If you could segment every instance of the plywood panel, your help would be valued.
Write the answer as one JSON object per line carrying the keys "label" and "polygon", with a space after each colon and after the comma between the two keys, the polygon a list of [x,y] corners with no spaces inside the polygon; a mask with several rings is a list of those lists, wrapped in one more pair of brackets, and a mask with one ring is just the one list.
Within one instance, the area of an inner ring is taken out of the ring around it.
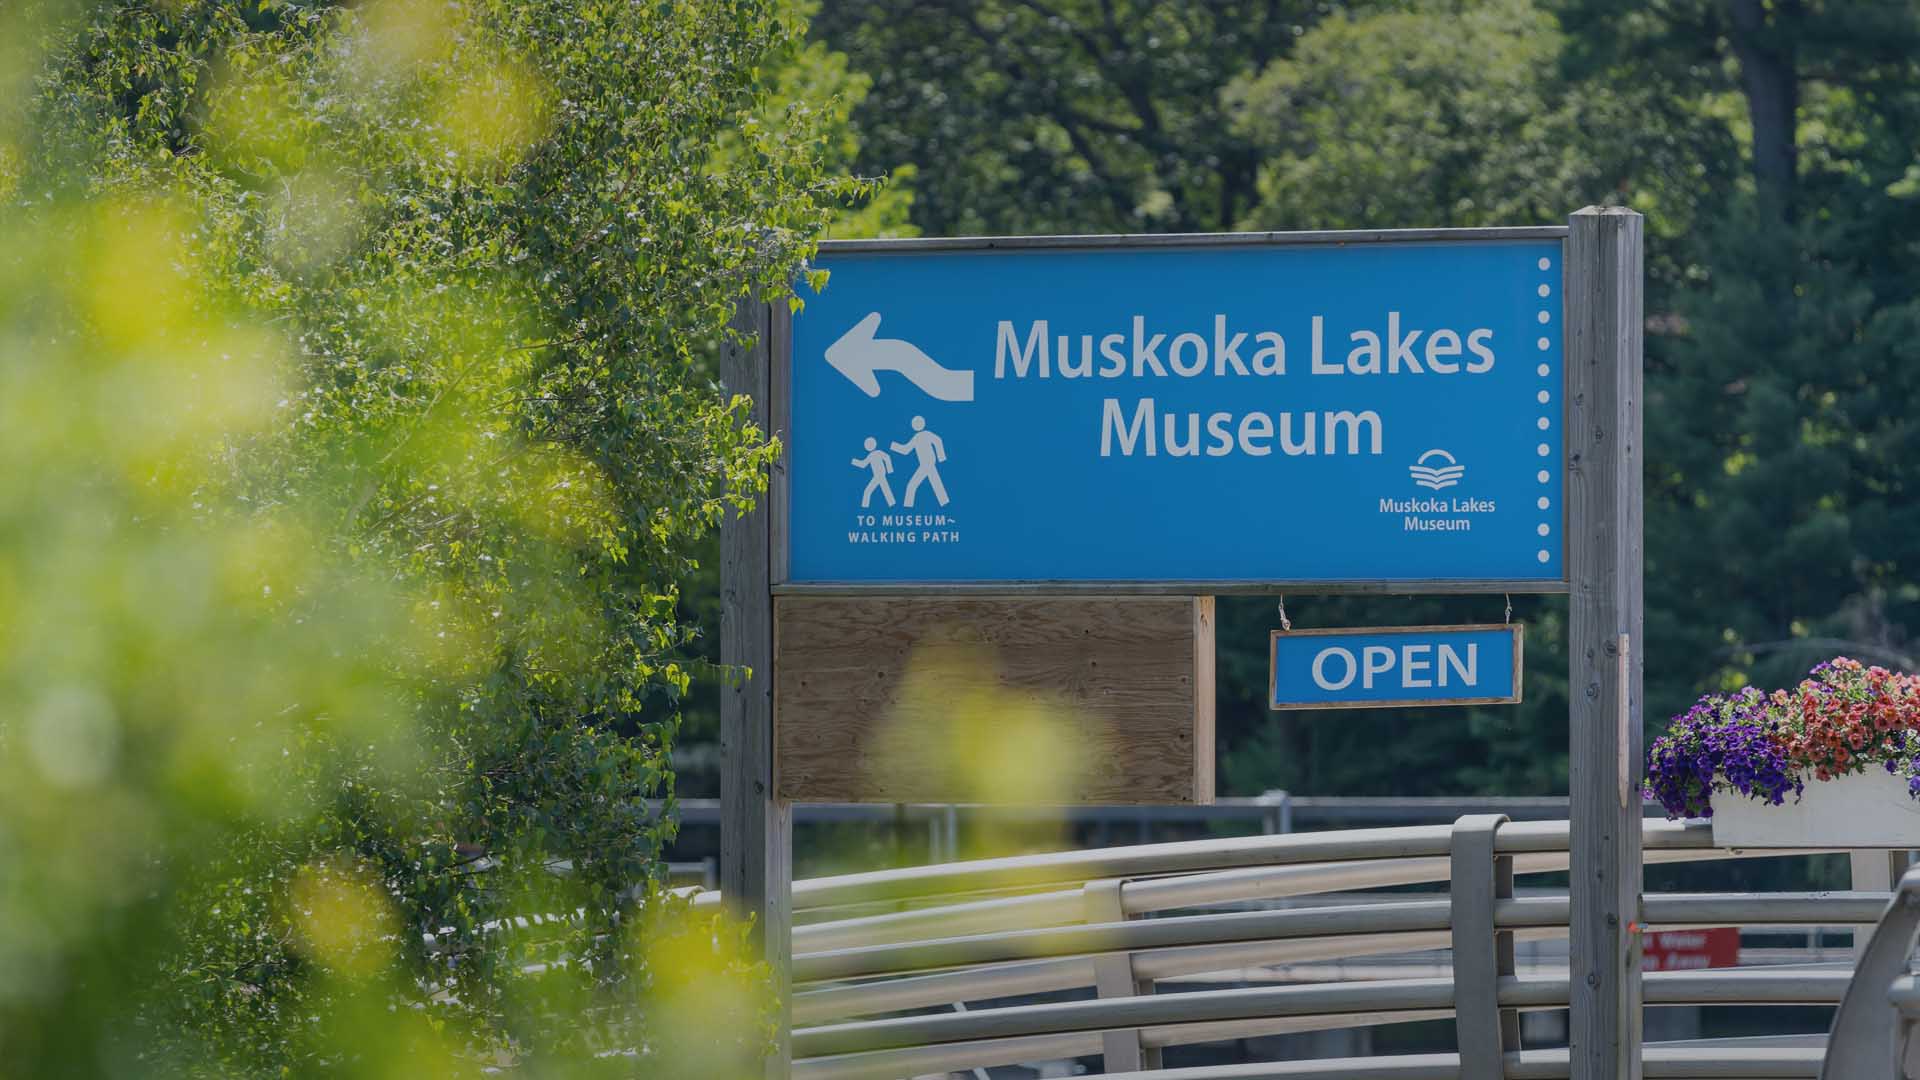
{"label": "plywood panel", "polygon": [[1213,601],[1194,597],[784,597],[775,604],[775,708],[776,784],[781,797],[798,801],[934,801],[1189,803],[1213,798]]}

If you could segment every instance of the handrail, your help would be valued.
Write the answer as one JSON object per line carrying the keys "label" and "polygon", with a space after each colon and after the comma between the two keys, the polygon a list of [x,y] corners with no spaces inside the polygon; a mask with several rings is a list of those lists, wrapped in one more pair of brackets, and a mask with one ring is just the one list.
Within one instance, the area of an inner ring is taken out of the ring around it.
{"label": "handrail", "polygon": [[[1093,986],[1092,957],[1066,958],[974,966],[940,973],[825,986],[796,993],[792,1004],[795,1023],[811,1023],[939,1005],[956,1000],[972,1001],[1048,993]],[[1431,932],[1180,947],[1144,951],[1134,954],[1135,973],[1144,981],[1156,981],[1242,967],[1364,957],[1447,948],[1451,940],[1446,932]],[[1517,940],[1528,941],[1567,937],[1566,927],[1516,931]]]}
{"label": "handrail", "polygon": [[797,982],[847,978],[888,972],[938,969],[970,964],[1179,946],[1445,930],[1448,924],[1448,905],[1445,900],[1401,902],[1377,905],[1297,909],[1193,916],[1003,932],[915,943],[868,946],[795,956],[794,977]]}
{"label": "handrail", "polygon": [[[1024,1035],[1105,1030],[1152,1025],[1409,1010],[1452,1011],[1456,989],[1451,979],[1397,979],[1360,983],[1272,987],[1163,994],[1130,998],[1060,1002],[973,1010],[966,1013],[902,1017],[798,1029],[792,1034],[795,1055],[806,1057]],[[1762,1005],[1767,1004],[1838,1005],[1851,978],[1850,972],[1797,969],[1777,973],[1763,969],[1724,969],[1717,971],[1654,972],[1643,975],[1643,996],[1648,1004]],[[1565,1008],[1569,1002],[1569,986],[1566,978],[1502,977],[1496,994],[1499,1005],[1520,1008]]]}
{"label": "handrail", "polygon": [[[1450,902],[1442,899],[1200,915],[953,936],[921,942],[883,944],[796,954],[792,977],[799,983],[1037,959],[1184,946],[1348,937],[1447,930],[1450,924]],[[1644,923],[1659,928],[1706,927],[1739,924],[1762,926],[1828,925],[1872,920],[1885,906],[1890,894],[1825,892],[1726,897],[1712,894],[1649,894],[1643,901]],[[1492,904],[1495,929],[1526,929],[1565,926],[1570,914],[1570,902],[1564,896],[1503,899]]]}
{"label": "handrail", "polygon": [[[1120,898],[1126,914],[1135,915],[1206,905],[1448,881],[1452,869],[1447,857],[1395,860],[1350,860],[1331,863],[1217,870],[1183,876],[1126,881]],[[870,915],[794,927],[794,949],[807,952],[1006,929],[1022,929],[1079,922],[1085,910],[1079,888],[984,900],[970,900],[882,915]],[[1814,853],[1795,850],[1744,851],[1675,845],[1646,851],[1646,864],[1707,861],[1747,857],[1781,857]],[[1526,875],[1567,871],[1570,861],[1565,853],[1539,852],[1514,855],[1515,874]]]}
{"label": "handrail", "polygon": [[[1567,1056],[1518,1051],[1518,1011],[1567,1008],[1571,995],[1566,973],[1514,973],[1512,941],[1566,938],[1572,905],[1565,894],[1512,894],[1512,876],[1566,871],[1569,823],[1484,818],[1441,825],[1239,837],[1029,855],[836,876],[795,883],[795,908],[815,919],[794,928],[793,1080],[880,1080],[1058,1057],[1105,1055],[1111,1077],[1152,1064],[1160,1047],[1207,1040],[1456,1017],[1475,1079],[1565,1076]],[[1643,896],[1639,928],[1848,926],[1875,921],[1893,893],[1803,892],[1762,894],[1675,893]],[[1839,967],[1798,966],[1646,973],[1642,998],[1649,1005],[1837,1004],[1846,995],[1851,972]],[[1453,978],[1369,978],[1223,989],[1153,990],[1157,981],[1253,966],[1333,960],[1454,949]],[[1821,1049],[1776,1047],[1750,1052],[1648,1047],[1646,1077],[1814,1077]],[[1202,1070],[1192,1077],[1464,1075],[1458,1053],[1368,1060],[1363,1071],[1342,1073],[1339,1062],[1292,1062],[1248,1072]],[[1643,830],[1647,863],[1810,854],[1799,850],[1737,851],[1715,847],[1705,823],[1646,820]],[[1475,891],[1357,900],[1333,894],[1446,881],[1471,877]],[[1297,898],[1318,897],[1299,906],[1220,911],[1217,906]],[[1098,998],[1020,1002],[1015,998],[1095,988]],[[1138,1076],[1177,1080],[1190,1070],[1150,1070]]]}
{"label": "handrail", "polygon": [[[987,1067],[1095,1054],[1100,1051],[1099,1034],[1079,1033],[929,1046],[805,1059],[794,1064],[791,1080],[891,1080],[977,1066]],[[1703,1049],[1695,1042],[1645,1046],[1646,1077],[1736,1077],[1747,1080],[1769,1077],[1815,1078],[1825,1046],[1823,1038],[1810,1045],[1785,1045],[1763,1049],[1734,1047]],[[1446,1012],[1407,1012],[1276,1019],[1220,1024],[1175,1025],[1140,1029],[1142,1044],[1161,1047],[1311,1030],[1326,1030],[1448,1018]],[[1158,1080],[1183,1077],[1239,1077],[1268,1075],[1257,1068],[1287,1068],[1295,1071],[1278,1074],[1290,1077],[1318,1076],[1316,1069],[1327,1067],[1356,1069],[1325,1074],[1339,1077],[1400,1075],[1392,1070],[1406,1058],[1386,1057],[1343,1061],[1339,1059],[1284,1063],[1157,1071],[1144,1074]],[[1507,1078],[1567,1077],[1564,1052],[1548,1050],[1504,1057]],[[1445,1062],[1451,1076],[1488,1080],[1483,1075],[1459,1073],[1455,1054],[1419,1055],[1424,1060]],[[1733,1071],[1714,1071],[1713,1062],[1738,1061],[1744,1065]],[[1105,1074],[1109,1079],[1129,1075],[1144,1080],[1141,1074]],[[1365,1066],[1384,1065],[1380,1072],[1368,1072]],[[1556,1071],[1554,1053],[1561,1054]]]}
{"label": "handrail", "polygon": [[1684,894],[1644,894],[1642,901],[1642,922],[1648,929],[1668,929],[1738,925],[1750,927],[1835,925],[1873,921],[1891,899],[1892,893],[1860,891],[1823,891],[1799,893],[1733,894],[1692,893]]}
{"label": "handrail", "polygon": [[[1106,1080],[1376,1080],[1481,1080],[1465,1077],[1456,1054],[1429,1054],[1206,1067],[1149,1072],[1106,1074]],[[1817,1076],[1823,1052],[1817,1048],[1720,1049],[1668,1048],[1650,1044],[1643,1054],[1643,1076],[1648,1080],[1810,1080]],[[1567,1080],[1571,1075],[1569,1052],[1562,1050],[1523,1051],[1506,1055],[1503,1064],[1506,1080]]]}
{"label": "handrail", "polygon": [[1896,1042],[1897,999],[1894,988],[1896,979],[1906,975],[1920,925],[1920,869],[1908,871],[1899,882],[1858,961],[1856,976],[1837,1012],[1829,1036],[1830,1053],[1821,1073],[1823,1080],[1867,1080],[1884,1077],[1893,1080],[1904,1075]]}
{"label": "handrail", "polygon": [[[1278,1062],[1105,1074],[1105,1080],[1378,1080],[1485,1080],[1462,1072],[1456,1054],[1424,1054],[1377,1057]],[[1647,1045],[1642,1061],[1645,1080],[1812,1080],[1817,1077],[1824,1051],[1819,1047],[1706,1049]],[[1503,1064],[1507,1080],[1566,1080],[1572,1075],[1566,1050],[1535,1050],[1506,1055]],[[794,1069],[793,1080],[893,1080],[913,1073],[910,1059],[901,1058],[898,1064],[876,1062],[864,1069],[857,1063],[840,1063],[832,1074],[802,1066]],[[1012,1060],[1035,1060],[1048,1056],[1081,1056],[1070,1053],[1054,1053],[1054,1047],[1036,1042],[1029,1056]]]}
{"label": "handrail", "polygon": [[[792,896],[795,910],[965,894],[987,887],[1034,887],[1113,878],[1135,878],[1206,871],[1345,861],[1436,857],[1444,861],[1449,852],[1452,825],[1425,825],[1309,833],[1274,834],[1043,853],[839,875],[794,882]],[[1496,849],[1498,854],[1566,853],[1570,836],[1566,821],[1523,821],[1502,827]],[[1696,850],[1713,848],[1711,829],[1706,822],[1650,819],[1643,822],[1643,845],[1650,850]],[[719,904],[719,894],[705,891],[695,896],[696,905]]]}
{"label": "handrail", "polygon": [[[1069,1033],[973,1042],[956,1043],[804,1059],[793,1064],[790,1080],[893,1080],[968,1067],[989,1067],[1041,1060],[1089,1056],[1102,1052],[1099,1033]],[[1253,1021],[1155,1026],[1138,1029],[1142,1046],[1160,1048],[1238,1038],[1443,1019],[1449,1015],[1442,1010],[1378,1013],[1358,1013],[1335,1017],[1271,1018]],[[1159,1077],[1167,1074],[1157,1070],[1148,1075]]]}
{"label": "handrail", "polygon": [[795,1055],[805,1057],[1023,1035],[1099,1031],[1122,1027],[1407,1010],[1451,1011],[1454,990],[1449,979],[1413,979],[1349,985],[1267,987],[1142,996],[1135,998],[1057,1002],[972,1011],[966,1014],[915,1016],[797,1029],[793,1033]]}

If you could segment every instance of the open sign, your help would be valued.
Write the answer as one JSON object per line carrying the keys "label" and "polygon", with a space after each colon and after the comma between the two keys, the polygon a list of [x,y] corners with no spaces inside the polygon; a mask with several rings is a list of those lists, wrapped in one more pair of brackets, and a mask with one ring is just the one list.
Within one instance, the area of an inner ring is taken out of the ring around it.
{"label": "open sign", "polygon": [[1523,628],[1515,624],[1359,629],[1275,631],[1271,640],[1270,706],[1274,709],[1413,706],[1443,704],[1515,703],[1521,700]]}

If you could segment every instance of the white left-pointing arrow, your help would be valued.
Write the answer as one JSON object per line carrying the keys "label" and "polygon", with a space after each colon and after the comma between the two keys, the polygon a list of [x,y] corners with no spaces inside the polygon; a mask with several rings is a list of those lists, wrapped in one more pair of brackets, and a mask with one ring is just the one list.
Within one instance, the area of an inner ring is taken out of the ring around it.
{"label": "white left-pointing arrow", "polygon": [[874,337],[882,317],[873,311],[825,350],[825,359],[869,397],[877,397],[881,391],[876,372],[891,371],[901,374],[929,396],[942,401],[963,402],[973,401],[973,371],[946,369],[918,347],[902,339]]}

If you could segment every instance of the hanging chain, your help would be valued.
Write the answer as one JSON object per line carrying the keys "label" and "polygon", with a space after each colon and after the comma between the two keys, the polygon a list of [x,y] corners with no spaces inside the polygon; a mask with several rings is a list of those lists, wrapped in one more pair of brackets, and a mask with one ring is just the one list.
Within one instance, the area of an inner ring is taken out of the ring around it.
{"label": "hanging chain", "polygon": [[1286,611],[1284,596],[1279,597],[1278,609],[1279,619],[1283,631],[1291,631],[1292,627]]}
{"label": "hanging chain", "polygon": [[1512,621],[1513,607],[1510,593],[1505,595],[1505,623],[1510,625]]}

